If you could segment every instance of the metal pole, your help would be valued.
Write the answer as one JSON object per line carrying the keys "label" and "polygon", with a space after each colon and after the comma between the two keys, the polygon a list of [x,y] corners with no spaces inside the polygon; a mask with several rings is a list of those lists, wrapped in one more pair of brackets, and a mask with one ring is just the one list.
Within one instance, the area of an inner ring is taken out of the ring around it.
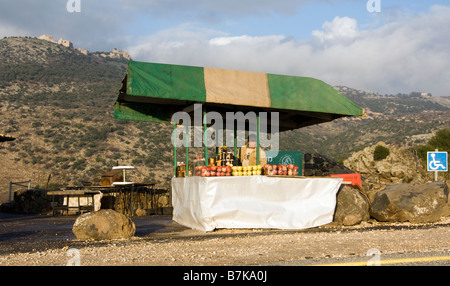
{"label": "metal pole", "polygon": [[257,114],[257,151],[257,157],[256,164],[259,165],[260,163],[260,122],[259,111]]}
{"label": "metal pole", "polygon": [[174,148],[174,177],[176,177],[177,160],[177,155],[176,138],[176,130],[177,128],[175,123],[174,125],[174,138],[173,142]]}
{"label": "metal pole", "polygon": [[[203,143],[205,147],[205,165],[208,166],[209,164],[208,156],[207,139],[207,126],[206,121],[207,123],[206,113],[206,109],[205,107],[201,107],[203,108],[203,127],[204,143]],[[217,134],[216,135],[217,137]]]}
{"label": "metal pole", "polygon": [[9,195],[9,204],[11,204],[12,189],[12,182],[10,182]]}
{"label": "metal pole", "polygon": [[189,150],[190,136],[189,137],[188,134],[190,135],[190,133],[189,131],[188,133],[188,127],[190,131],[190,127],[186,126],[185,128],[186,132],[186,152],[185,173],[185,177],[188,177],[189,175]]}
{"label": "metal pole", "polygon": [[[438,171],[433,172],[436,173],[434,175],[435,181],[438,181]],[[440,150],[436,149],[435,148],[435,152],[438,152]]]}
{"label": "metal pole", "polygon": [[237,125],[235,121],[233,121],[234,131],[234,166],[237,166]]}

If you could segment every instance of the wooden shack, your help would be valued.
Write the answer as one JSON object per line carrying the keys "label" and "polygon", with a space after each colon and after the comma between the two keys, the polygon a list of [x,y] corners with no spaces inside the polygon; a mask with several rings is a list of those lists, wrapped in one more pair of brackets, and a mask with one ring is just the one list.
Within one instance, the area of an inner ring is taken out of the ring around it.
{"label": "wooden shack", "polygon": [[123,181],[123,175],[121,170],[112,170],[102,175],[101,180],[101,185],[104,186],[113,186],[111,185],[115,182],[119,182]]}

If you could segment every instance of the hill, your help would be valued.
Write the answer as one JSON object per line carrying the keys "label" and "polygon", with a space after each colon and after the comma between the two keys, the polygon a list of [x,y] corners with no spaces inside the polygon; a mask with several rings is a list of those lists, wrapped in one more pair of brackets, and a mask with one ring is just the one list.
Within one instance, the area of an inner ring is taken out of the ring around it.
{"label": "hill", "polygon": [[[10,181],[22,181],[31,179],[33,186],[56,188],[60,186],[80,185],[82,181],[99,182],[101,175],[117,164],[137,166],[139,171],[135,176],[136,181],[156,181],[160,187],[169,187],[173,166],[173,151],[170,141],[172,127],[168,125],[115,120],[113,116],[113,107],[127,64],[127,59],[118,53],[89,52],[48,40],[28,37],[10,37],[0,40],[0,133],[16,137],[16,141],[0,143],[1,172],[0,183],[0,194],[8,193]],[[450,98],[434,98],[429,95],[416,92],[409,94],[381,95],[345,87],[334,87],[365,109],[368,115],[366,119],[344,118],[332,122],[282,133],[280,137],[280,150],[298,150],[326,155],[337,160],[348,158],[351,154],[379,141],[408,146],[425,143],[435,131],[450,126]],[[190,156],[202,155],[203,150],[191,149]],[[184,150],[179,150],[178,157],[184,158]]]}

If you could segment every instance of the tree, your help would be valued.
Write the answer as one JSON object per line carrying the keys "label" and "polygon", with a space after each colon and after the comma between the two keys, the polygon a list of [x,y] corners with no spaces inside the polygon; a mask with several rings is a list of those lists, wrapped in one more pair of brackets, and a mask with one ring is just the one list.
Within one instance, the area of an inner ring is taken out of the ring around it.
{"label": "tree", "polygon": [[446,128],[440,130],[431,138],[430,139],[426,145],[421,145],[415,148],[417,152],[419,158],[425,162],[426,162],[427,158],[427,152],[434,151],[435,149],[439,149],[439,151],[445,151],[450,152],[450,130]]}

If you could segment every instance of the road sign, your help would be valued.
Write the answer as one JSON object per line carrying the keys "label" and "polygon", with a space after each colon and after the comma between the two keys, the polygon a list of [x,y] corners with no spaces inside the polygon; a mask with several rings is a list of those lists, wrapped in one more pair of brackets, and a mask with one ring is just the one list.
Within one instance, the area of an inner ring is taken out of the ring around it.
{"label": "road sign", "polygon": [[448,171],[448,156],[447,152],[427,152],[427,170],[430,171]]}

